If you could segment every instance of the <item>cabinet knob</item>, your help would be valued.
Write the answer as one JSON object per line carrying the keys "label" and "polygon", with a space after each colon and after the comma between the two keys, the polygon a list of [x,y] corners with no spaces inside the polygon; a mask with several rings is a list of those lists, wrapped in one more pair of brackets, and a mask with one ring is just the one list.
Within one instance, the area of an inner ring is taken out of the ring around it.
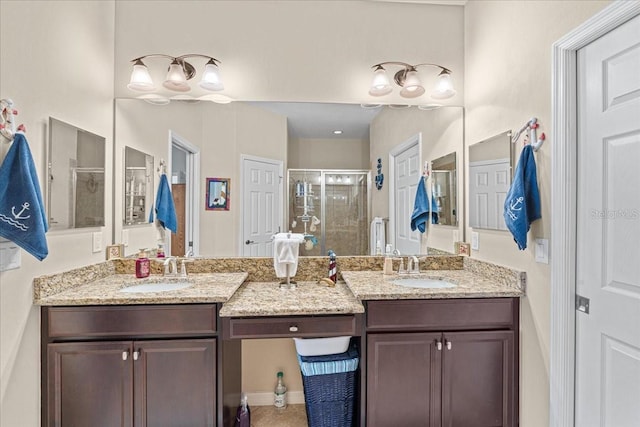
{"label": "cabinet knob", "polygon": [[447,340],[445,340],[445,342],[447,350],[451,350],[452,346],[452,345],[451,341]]}
{"label": "cabinet knob", "polygon": [[140,355],[140,351],[138,350],[137,350],[133,352],[133,360],[136,361],[138,360]]}
{"label": "cabinet knob", "polygon": [[290,326],[289,329],[290,332],[298,332],[298,327],[294,325],[292,326]]}
{"label": "cabinet knob", "polygon": [[441,341],[437,341],[436,344],[436,349],[439,351],[443,350],[442,349],[442,343]]}
{"label": "cabinet knob", "polygon": [[122,354],[122,360],[125,361],[128,359],[128,351],[123,351]]}

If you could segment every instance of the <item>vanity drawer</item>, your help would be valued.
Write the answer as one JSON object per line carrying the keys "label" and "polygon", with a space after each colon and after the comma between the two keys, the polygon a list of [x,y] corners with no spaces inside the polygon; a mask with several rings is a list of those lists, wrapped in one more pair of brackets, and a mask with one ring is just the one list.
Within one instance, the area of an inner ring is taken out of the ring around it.
{"label": "vanity drawer", "polygon": [[178,336],[189,336],[212,335],[216,333],[216,304],[196,304],[192,305],[121,306],[107,306],[47,307],[43,313],[46,329],[50,338],[134,337],[143,336],[147,337]]}
{"label": "vanity drawer", "polygon": [[511,329],[518,319],[519,302],[515,298],[480,298],[476,299],[411,300],[375,301],[368,301],[366,309],[367,315],[367,331],[410,330],[470,330]]}
{"label": "vanity drawer", "polygon": [[334,316],[302,316],[280,317],[238,318],[222,318],[223,326],[223,338],[228,339],[308,337],[354,336],[360,335],[361,315],[338,315]]}

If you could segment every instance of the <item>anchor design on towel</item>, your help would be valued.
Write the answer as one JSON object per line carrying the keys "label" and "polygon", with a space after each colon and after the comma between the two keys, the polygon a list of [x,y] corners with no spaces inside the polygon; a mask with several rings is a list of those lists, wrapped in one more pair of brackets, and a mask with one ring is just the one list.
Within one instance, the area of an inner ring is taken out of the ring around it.
{"label": "anchor design on towel", "polygon": [[1,220],[23,231],[27,231],[29,227],[25,224],[18,221],[19,220],[24,220],[29,219],[32,215],[22,216],[25,211],[28,210],[30,205],[29,202],[24,202],[20,211],[16,213],[16,206],[13,206],[11,212],[14,218],[11,218],[1,213],[0,214],[0,220]]}
{"label": "anchor design on towel", "polygon": [[15,211],[15,206],[12,207],[12,213],[15,219],[20,219],[24,220],[30,218],[30,215],[23,217],[22,214],[23,214],[25,210],[29,210],[29,206],[30,206],[29,202],[25,202],[22,206],[22,210],[16,214]]}
{"label": "anchor design on towel", "polygon": [[512,211],[519,211],[522,209],[522,205],[525,198],[521,196],[516,199],[510,203],[509,209],[507,210],[507,214],[509,215],[512,220],[517,220],[518,216]]}

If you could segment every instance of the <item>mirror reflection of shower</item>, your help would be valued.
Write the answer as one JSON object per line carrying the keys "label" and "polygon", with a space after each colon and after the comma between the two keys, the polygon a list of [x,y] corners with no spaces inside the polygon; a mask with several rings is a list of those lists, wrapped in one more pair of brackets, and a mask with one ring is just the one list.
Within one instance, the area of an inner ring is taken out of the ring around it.
{"label": "mirror reflection of shower", "polygon": [[105,138],[56,119],[49,117],[49,143],[47,149],[48,176],[46,188],[47,211],[49,224],[52,229],[62,229],[105,226]]}
{"label": "mirror reflection of shower", "polygon": [[309,169],[288,169],[288,227],[292,232],[305,234],[305,243],[301,247],[301,255],[312,256],[324,256],[330,248],[339,255],[368,255],[369,238],[370,172],[365,170],[331,170]]}

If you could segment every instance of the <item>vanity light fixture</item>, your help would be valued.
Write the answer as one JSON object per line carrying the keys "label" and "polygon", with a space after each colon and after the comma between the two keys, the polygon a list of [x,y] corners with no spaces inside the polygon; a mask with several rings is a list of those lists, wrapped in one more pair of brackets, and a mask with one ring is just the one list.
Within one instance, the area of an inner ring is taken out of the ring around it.
{"label": "vanity light fixture", "polygon": [[451,77],[451,70],[437,64],[428,63],[424,63],[413,65],[407,63],[394,61],[390,61],[373,65],[374,71],[373,81],[369,90],[369,94],[373,96],[383,96],[392,92],[393,88],[385,70],[384,66],[398,66],[402,68],[394,74],[394,82],[401,88],[400,95],[405,98],[417,98],[425,93],[425,89],[418,76],[417,67],[428,66],[437,67],[441,70],[438,76],[434,89],[430,95],[433,99],[447,99],[452,97],[456,94]]}
{"label": "vanity light fixture", "polygon": [[133,66],[130,82],[127,86],[130,90],[144,92],[154,92],[156,88],[148,69],[143,60],[149,58],[159,58],[168,59],[170,62],[167,75],[163,85],[168,90],[182,93],[190,91],[191,87],[188,82],[195,76],[196,72],[195,67],[185,59],[190,58],[203,58],[208,60],[204,67],[201,79],[198,85],[203,89],[210,91],[220,91],[224,89],[218,67],[220,61],[208,55],[196,54],[188,54],[175,57],[163,54],[150,54],[136,58],[132,60]]}

